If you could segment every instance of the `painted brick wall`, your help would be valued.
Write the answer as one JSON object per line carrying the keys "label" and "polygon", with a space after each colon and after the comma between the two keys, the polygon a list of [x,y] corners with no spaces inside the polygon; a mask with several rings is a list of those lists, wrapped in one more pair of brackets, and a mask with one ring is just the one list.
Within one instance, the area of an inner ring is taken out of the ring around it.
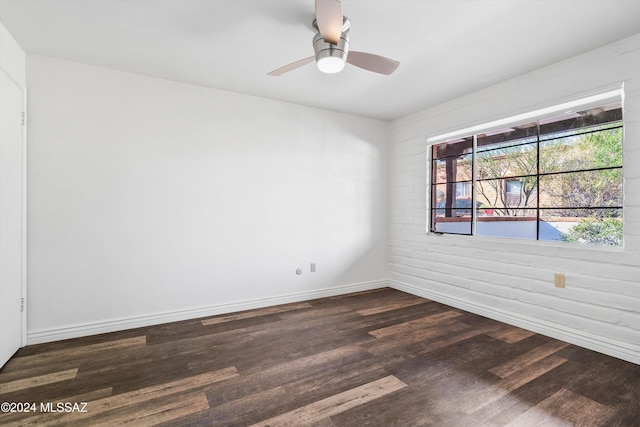
{"label": "painted brick wall", "polygon": [[[640,34],[632,37],[493,86],[393,122],[390,153],[389,272],[392,285],[401,289],[638,363],[640,356]],[[578,248],[559,244],[479,237],[427,234],[428,183],[427,168],[428,149],[427,137],[545,107],[622,86],[625,93],[624,107],[625,135],[624,147],[625,209],[624,249]],[[556,272],[566,274],[566,289],[553,287],[553,276]]]}

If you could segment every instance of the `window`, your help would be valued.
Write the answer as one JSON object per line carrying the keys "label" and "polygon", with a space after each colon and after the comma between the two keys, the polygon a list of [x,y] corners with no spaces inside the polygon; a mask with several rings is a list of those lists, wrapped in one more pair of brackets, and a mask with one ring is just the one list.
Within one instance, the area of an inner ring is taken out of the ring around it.
{"label": "window", "polygon": [[523,187],[523,182],[517,179],[508,179],[506,182],[505,192],[510,195],[515,195],[519,197],[520,197]]}
{"label": "window", "polygon": [[622,152],[623,130],[621,101],[610,101],[601,105],[585,107],[576,111],[567,111],[521,123],[446,141],[432,146],[431,195],[431,231],[441,233],[520,238],[532,240],[560,241],[615,246],[622,246],[623,205]]}
{"label": "window", "polygon": [[516,179],[506,179],[505,184],[506,204],[509,206],[513,206],[517,207],[522,204],[524,195],[523,190],[523,181]]}
{"label": "window", "polygon": [[456,183],[456,198],[470,198],[470,182],[458,182],[460,183]]}

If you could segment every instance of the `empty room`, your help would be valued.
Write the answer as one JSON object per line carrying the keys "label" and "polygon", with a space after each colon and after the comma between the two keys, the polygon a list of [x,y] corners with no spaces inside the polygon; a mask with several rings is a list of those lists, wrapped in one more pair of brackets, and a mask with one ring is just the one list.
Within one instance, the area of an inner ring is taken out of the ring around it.
{"label": "empty room", "polygon": [[639,426],[640,413],[640,2],[633,0],[0,0],[0,425],[95,426],[446,426]]}

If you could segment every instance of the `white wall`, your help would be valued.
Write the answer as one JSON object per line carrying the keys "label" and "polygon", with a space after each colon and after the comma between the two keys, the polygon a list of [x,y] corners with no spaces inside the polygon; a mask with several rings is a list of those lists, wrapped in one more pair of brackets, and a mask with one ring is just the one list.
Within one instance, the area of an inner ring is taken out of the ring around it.
{"label": "white wall", "polygon": [[1,63],[4,70],[15,82],[19,87],[26,88],[26,65],[25,54],[24,52],[3,24],[0,21],[0,50],[2,53]]}
{"label": "white wall", "polygon": [[[303,299],[385,285],[386,261],[388,123],[358,117],[37,56],[28,56],[29,113],[28,338],[30,343]],[[317,273],[309,273],[309,263],[317,263]],[[294,274],[299,266],[304,274]]]}
{"label": "white wall", "polygon": [[[389,268],[393,286],[481,314],[528,328],[622,358],[640,363],[640,34],[611,45],[510,80],[396,121],[392,124],[390,172]],[[602,90],[618,87],[623,81],[625,86],[624,116],[625,124],[624,157],[625,197],[624,250],[598,250],[524,241],[462,236],[434,236],[426,233],[427,185],[427,137],[560,103]],[[566,273],[566,288],[560,289],[553,286],[553,272]]]}

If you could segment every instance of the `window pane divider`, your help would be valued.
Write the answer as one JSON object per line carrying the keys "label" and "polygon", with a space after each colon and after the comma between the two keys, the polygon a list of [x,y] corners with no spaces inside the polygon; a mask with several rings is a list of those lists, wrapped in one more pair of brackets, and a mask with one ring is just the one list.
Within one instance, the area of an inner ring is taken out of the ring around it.
{"label": "window pane divider", "polygon": [[541,197],[540,192],[540,121],[537,122],[536,153],[536,215],[536,241],[540,241],[540,201]]}
{"label": "window pane divider", "polygon": [[476,187],[475,183],[477,182],[477,164],[476,166],[477,158],[477,137],[474,133],[472,143],[472,176],[471,183],[472,189],[471,193],[472,197],[471,210],[471,233],[474,237],[476,235],[477,219],[477,211],[476,202],[477,198]]}

